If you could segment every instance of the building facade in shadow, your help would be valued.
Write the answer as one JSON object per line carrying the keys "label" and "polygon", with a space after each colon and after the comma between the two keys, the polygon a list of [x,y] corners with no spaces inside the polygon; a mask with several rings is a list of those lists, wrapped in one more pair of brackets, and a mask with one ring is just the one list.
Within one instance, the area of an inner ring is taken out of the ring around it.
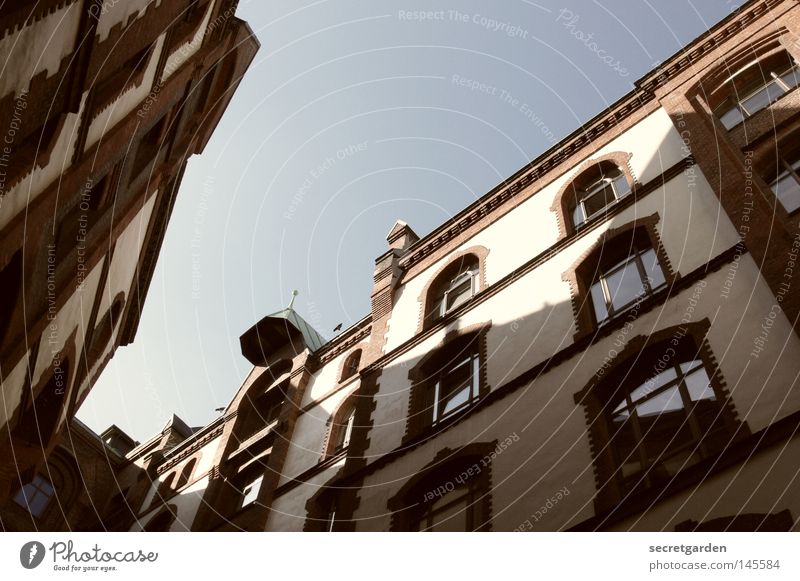
{"label": "building facade in shadow", "polygon": [[[235,17],[236,0],[195,0],[102,2],[98,0],[45,0],[7,3],[0,10],[0,58],[4,64],[0,82],[0,240],[0,378],[4,405],[0,409],[0,518],[4,529],[55,528],[48,511],[58,503],[70,509],[61,517],[71,529],[82,519],[73,503],[92,485],[91,495],[113,491],[104,478],[83,480],[72,456],[109,455],[110,468],[125,455],[103,447],[101,440],[71,419],[118,346],[131,343],[187,160],[204,148],[259,46],[247,24]],[[82,514],[99,513],[102,498],[91,498]],[[74,427],[75,439],[70,439],[68,427]]]}

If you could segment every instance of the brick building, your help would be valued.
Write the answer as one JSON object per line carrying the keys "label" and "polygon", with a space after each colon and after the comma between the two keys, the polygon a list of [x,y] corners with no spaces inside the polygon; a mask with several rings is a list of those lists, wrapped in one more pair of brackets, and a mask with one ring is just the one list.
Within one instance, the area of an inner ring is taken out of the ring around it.
{"label": "brick building", "polygon": [[800,452],[800,339],[798,335],[800,222],[800,8],[795,0],[752,0],[636,83],[635,89],[429,234],[421,238],[401,220],[387,234],[388,247],[376,260],[370,314],[331,340],[325,340],[290,307],[264,317],[241,336],[242,352],[254,368],[220,417],[202,428],[190,428],[174,417],[158,435],[128,451],[117,471],[124,507],[106,527],[127,530],[401,531],[406,530],[798,530],[800,493],[795,460]]}
{"label": "brick building", "polygon": [[[0,520],[4,529],[98,526],[105,491],[113,492],[116,467],[128,450],[114,451],[76,421],[70,421],[117,347],[133,341],[141,310],[187,160],[202,151],[259,46],[245,22],[235,17],[236,0],[194,0],[105,2],[97,0],[41,0],[37,2],[6,2],[0,9],[0,192],[0,373],[3,400],[0,415]],[[85,483],[80,475],[89,465],[108,464]],[[54,511],[56,501],[69,511]]]}

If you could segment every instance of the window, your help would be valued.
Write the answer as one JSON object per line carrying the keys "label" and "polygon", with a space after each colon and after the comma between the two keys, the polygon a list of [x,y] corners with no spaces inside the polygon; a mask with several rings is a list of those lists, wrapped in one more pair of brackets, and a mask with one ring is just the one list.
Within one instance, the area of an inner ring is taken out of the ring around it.
{"label": "window", "polygon": [[459,259],[449,266],[437,277],[431,287],[426,305],[426,315],[425,319],[428,324],[432,324],[449,312],[457,308],[468,301],[478,290],[479,258],[473,254],[467,254]]}
{"label": "window", "polygon": [[387,507],[392,513],[390,531],[428,531],[432,532],[483,531],[491,530],[492,512],[492,463],[485,460],[496,449],[497,441],[485,442],[473,442],[457,449],[441,448],[427,465],[417,470],[387,502]]}
{"label": "window", "polygon": [[175,472],[171,472],[164,480],[159,483],[156,493],[153,497],[150,506],[154,506],[166,499],[172,493],[172,484],[176,476]]}
{"label": "window", "polygon": [[613,363],[609,373],[601,375],[598,383],[589,386],[586,394],[577,394],[575,399],[587,405],[592,447],[599,452],[595,462],[596,478],[603,484],[597,496],[598,510],[605,510],[623,499],[664,482],[685,469],[717,454],[738,435],[746,435],[746,426],[739,426],[718,374],[713,367],[713,358],[704,339],[709,323],[705,321],[687,326],[661,330],[656,341],[651,337],[637,337],[632,339],[623,358]]}
{"label": "window", "polygon": [[348,355],[344,363],[344,364],[340,381],[343,381],[358,373],[362,351],[358,349]]}
{"label": "window", "polygon": [[602,324],[633,305],[641,297],[651,294],[665,284],[666,280],[655,250],[646,243],[639,241],[631,250],[631,254],[619,261],[613,258],[600,264],[599,273],[590,288],[590,295],[596,322]]}
{"label": "window", "polygon": [[770,186],[776,196],[787,212],[791,214],[800,208],[800,152],[794,152],[794,154],[787,154],[779,147],[778,168],[778,172],[775,178],[771,181]]}
{"label": "window", "polygon": [[800,69],[788,52],[782,50],[761,60],[752,62],[735,73],[712,96],[712,102],[717,101],[713,111],[726,129],[731,129],[742,122],[746,118],[769,106],[782,96],[796,87],[800,81]]}
{"label": "window", "polygon": [[581,179],[575,181],[571,186],[574,196],[572,214],[573,225],[577,228],[591,219],[603,213],[618,200],[630,193],[630,187],[626,176],[616,165],[600,164]]}
{"label": "window", "polygon": [[342,423],[338,424],[334,424],[334,440],[332,453],[337,454],[347,448],[350,442],[355,416],[355,410],[351,409],[344,419]]}
{"label": "window", "polygon": [[477,521],[476,490],[476,478],[465,479],[464,484],[441,496],[426,503],[420,513],[416,523],[416,530],[430,532],[462,532],[475,530]]}
{"label": "window", "polygon": [[250,505],[256,502],[261,486],[263,480],[263,476],[260,476],[245,487],[242,493],[242,508]]}
{"label": "window", "polygon": [[54,494],[54,489],[50,481],[37,473],[32,481],[20,488],[13,498],[14,502],[27,510],[35,517],[41,517]]}
{"label": "window", "polygon": [[197,460],[195,457],[184,466],[176,485],[176,489],[180,489],[188,483],[192,476]]}
{"label": "window", "polygon": [[434,424],[446,419],[471,405],[479,398],[479,357],[477,351],[467,354],[442,370],[434,384],[432,405],[433,419]]}
{"label": "window", "polygon": [[409,397],[409,415],[404,438],[404,443],[422,435],[430,429],[455,419],[475,404],[488,393],[489,387],[485,380],[485,372],[482,366],[485,355],[486,335],[490,327],[490,322],[446,336],[442,345],[434,349],[409,371],[411,386]]}

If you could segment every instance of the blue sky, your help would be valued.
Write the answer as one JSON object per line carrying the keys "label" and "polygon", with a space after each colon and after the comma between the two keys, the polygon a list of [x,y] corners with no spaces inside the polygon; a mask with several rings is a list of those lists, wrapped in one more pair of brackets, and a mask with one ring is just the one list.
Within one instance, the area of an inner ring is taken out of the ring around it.
{"label": "blue sky", "polygon": [[118,350],[77,416],[98,432],[115,423],[139,441],[148,438],[175,413],[193,427],[215,418],[215,408],[227,405],[251,367],[239,352],[239,335],[266,314],[285,307],[294,288],[300,293],[294,307],[326,338],[340,322],[345,328],[368,314],[374,259],[387,249],[385,236],[397,219],[405,219],[420,236],[426,234],[632,89],[634,81],[734,10],[737,2],[718,0],[681,0],[532,2],[525,0],[412,2],[352,0],[285,1],[241,0],[237,15],[250,23],[262,46],[204,153],[189,162],[134,343]]}

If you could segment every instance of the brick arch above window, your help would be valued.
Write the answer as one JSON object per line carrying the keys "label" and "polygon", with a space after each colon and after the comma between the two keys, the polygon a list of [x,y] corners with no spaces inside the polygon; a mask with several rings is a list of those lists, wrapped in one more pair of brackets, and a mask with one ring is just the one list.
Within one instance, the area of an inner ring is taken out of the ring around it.
{"label": "brick arch above window", "polygon": [[[630,339],[618,354],[601,366],[583,388],[574,395],[575,404],[584,406],[597,490],[595,505],[597,512],[603,512],[623,501],[633,501],[632,497],[643,491],[648,485],[641,483],[637,484],[638,490],[626,491],[620,483],[621,469],[614,457],[615,451],[606,417],[623,394],[623,386],[638,383],[638,379],[654,377],[675,364],[683,363],[689,359],[701,360],[720,408],[717,418],[726,424],[734,439],[745,437],[750,433],[746,422],[741,421],[733,405],[726,382],[719,369],[718,363],[706,337],[711,325],[708,318],[696,322],[668,327],[647,335],[639,335]],[[650,391],[657,389],[658,382],[652,384]]]}
{"label": "brick arch above window", "polygon": [[486,259],[490,251],[486,246],[476,245],[461,250],[449,256],[447,262],[438,268],[431,276],[418,297],[418,301],[421,305],[417,329],[417,334],[437,323],[442,318],[431,319],[426,316],[430,309],[430,304],[435,298],[435,293],[439,285],[444,284],[449,273],[470,256],[474,256],[477,260],[479,269],[476,279],[477,286],[474,290],[475,294],[487,288],[486,275]]}
{"label": "brick arch above window", "polygon": [[630,250],[638,241],[646,239],[656,254],[667,285],[671,285],[681,276],[673,270],[671,263],[661,241],[656,225],[659,220],[659,215],[655,213],[608,230],[562,274],[562,280],[569,283],[576,328],[574,339],[577,340],[594,331],[597,327],[589,295],[589,289],[598,272],[598,267],[605,258],[615,253],[622,256],[626,250]]}
{"label": "brick arch above window", "polygon": [[[782,28],[747,44],[730,56],[726,55],[724,62],[710,71],[690,90],[708,109],[725,130],[731,130],[795,89],[800,81],[800,70],[796,67],[800,61],[800,51],[797,44],[797,36]],[[770,119],[770,129],[783,120],[777,117]],[[795,72],[790,79],[784,74],[793,67]]]}
{"label": "brick arch above window", "polygon": [[436,498],[434,492],[443,488],[445,492],[455,491],[458,478],[471,487],[472,498],[468,508],[472,513],[472,531],[490,531],[492,518],[492,500],[491,496],[492,484],[491,461],[487,461],[497,446],[497,440],[489,442],[473,442],[455,450],[448,448],[441,449],[430,462],[410,478],[406,482],[387,502],[387,507],[392,513],[390,531],[403,531],[416,530],[419,526],[419,520],[432,498]]}
{"label": "brick arch above window", "polygon": [[559,232],[559,239],[565,238],[577,231],[572,217],[575,201],[575,190],[588,186],[590,182],[599,177],[600,172],[616,166],[621,171],[626,179],[630,193],[634,192],[640,185],[629,163],[633,154],[620,151],[614,151],[585,161],[574,171],[571,176],[559,190],[550,209],[556,214]]}

